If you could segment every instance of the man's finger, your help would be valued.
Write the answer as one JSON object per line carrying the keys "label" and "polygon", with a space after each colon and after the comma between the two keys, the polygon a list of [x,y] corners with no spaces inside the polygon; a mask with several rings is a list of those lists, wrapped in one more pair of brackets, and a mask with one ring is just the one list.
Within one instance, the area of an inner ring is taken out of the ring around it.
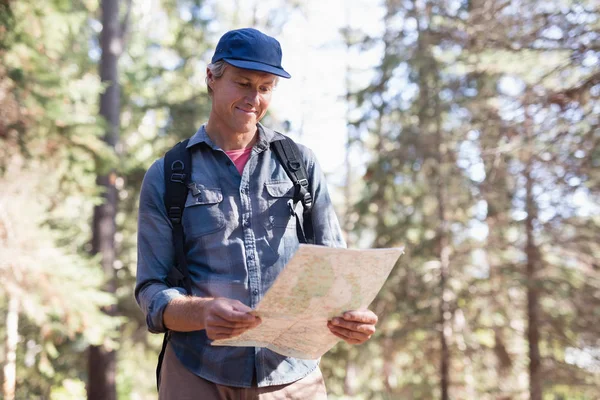
{"label": "man's finger", "polygon": [[222,308],[215,310],[215,314],[221,318],[227,321],[234,322],[243,322],[250,323],[254,322],[259,318],[247,312],[243,311],[238,311],[234,309]]}
{"label": "man's finger", "polygon": [[253,317],[253,319],[238,321],[233,321],[225,319],[218,315],[212,314],[207,317],[206,322],[207,326],[213,327],[234,328],[243,328],[248,329],[256,326],[260,324],[261,320]]}
{"label": "man's finger", "polygon": [[216,337],[214,336],[224,337],[228,338],[238,336],[245,332],[249,330],[248,328],[231,328],[215,327],[214,329],[210,329],[207,333],[209,337]]}
{"label": "man's finger", "polygon": [[376,314],[369,310],[354,310],[352,311],[348,311],[343,314],[342,318],[348,321],[359,322],[367,324],[377,324],[378,318]]}
{"label": "man's finger", "polygon": [[209,338],[214,340],[217,339],[225,339],[230,338],[241,335],[243,333],[255,327],[256,326],[232,327],[209,326],[206,331]]}
{"label": "man's finger", "polygon": [[238,300],[226,298],[216,298],[209,302],[209,306],[207,312],[208,315],[215,314],[228,321],[251,321],[255,319],[255,317],[249,313],[253,310]]}
{"label": "man's finger", "polygon": [[229,333],[222,333],[218,332],[220,333],[212,333],[208,334],[209,339],[214,340],[216,340],[229,339],[240,335],[233,335]]}
{"label": "man's finger", "polygon": [[333,325],[329,322],[328,326],[331,332],[337,333],[341,335],[345,338],[353,340],[357,340],[361,342],[368,340],[371,336],[371,334],[367,334],[360,332],[350,330],[340,327]]}
{"label": "man's finger", "polygon": [[252,308],[237,300],[233,300],[231,304],[231,307],[236,311],[242,312],[245,313],[250,313],[252,310],[253,312]]}
{"label": "man's finger", "polygon": [[369,337],[364,336],[359,338],[360,337],[354,337],[354,334],[352,332],[330,325],[329,326],[330,331],[336,336],[342,339],[350,344],[361,344],[365,342]]}
{"label": "man's finger", "polygon": [[341,318],[333,318],[331,322],[334,326],[337,326],[353,331],[361,332],[370,335],[374,334],[376,329],[374,325],[372,324],[357,322],[353,322],[345,320]]}

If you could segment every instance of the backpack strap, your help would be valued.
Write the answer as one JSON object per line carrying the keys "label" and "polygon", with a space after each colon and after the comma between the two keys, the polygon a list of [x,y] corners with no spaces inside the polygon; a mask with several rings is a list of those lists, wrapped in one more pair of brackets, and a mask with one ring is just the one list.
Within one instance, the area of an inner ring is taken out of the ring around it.
{"label": "backpack strap", "polygon": [[312,210],[313,200],[310,191],[308,176],[304,163],[300,156],[300,152],[296,143],[289,137],[283,135],[284,139],[271,142],[272,149],[277,156],[282,166],[292,181],[295,187],[294,196],[294,206],[300,201],[303,206],[303,223],[300,222],[299,217],[295,212],[297,234],[300,242],[310,244],[314,244],[314,235],[312,221]]}
{"label": "backpack strap", "polygon": [[[177,144],[164,155],[164,172],[165,190],[164,201],[168,216],[172,226],[173,243],[176,257],[176,265],[170,268],[166,278],[167,284],[171,287],[183,287],[188,295],[192,294],[190,277],[185,252],[185,242],[182,218],[188,191],[188,183],[191,178],[191,152],[187,149],[188,139]],[[160,385],[160,373],[170,333],[168,330],[164,336],[162,348],[159,357],[156,371],[157,389]]]}
{"label": "backpack strap", "polygon": [[171,268],[167,276],[167,283],[172,287],[184,287],[188,295],[191,295],[191,280],[189,274],[185,252],[185,244],[182,218],[188,191],[188,183],[191,177],[191,152],[186,149],[189,139],[180,142],[167,152],[164,158],[164,166],[165,190],[164,201],[168,216],[173,228],[173,241],[176,258],[176,264],[175,268]]}

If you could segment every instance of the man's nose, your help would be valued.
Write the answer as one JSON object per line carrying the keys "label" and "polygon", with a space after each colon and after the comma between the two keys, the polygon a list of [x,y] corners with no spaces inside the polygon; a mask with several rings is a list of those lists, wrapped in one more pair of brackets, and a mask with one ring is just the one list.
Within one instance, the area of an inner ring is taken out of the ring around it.
{"label": "man's nose", "polygon": [[253,88],[249,89],[246,95],[246,99],[249,104],[256,105],[260,102],[260,94],[258,90]]}

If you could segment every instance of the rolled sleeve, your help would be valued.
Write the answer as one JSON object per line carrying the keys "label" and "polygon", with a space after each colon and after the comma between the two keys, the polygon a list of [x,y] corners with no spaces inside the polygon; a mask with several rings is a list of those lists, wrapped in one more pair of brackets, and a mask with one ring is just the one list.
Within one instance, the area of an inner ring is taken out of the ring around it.
{"label": "rolled sleeve", "polygon": [[181,288],[171,288],[158,284],[146,286],[141,297],[142,301],[141,306],[146,315],[146,321],[148,328],[151,333],[162,333],[166,332],[166,327],[164,326],[163,317],[164,311],[169,302],[174,299],[185,295],[185,290]]}
{"label": "rolled sleeve", "polygon": [[182,288],[170,288],[166,283],[166,278],[175,261],[171,224],[167,216],[163,198],[164,194],[164,175],[162,158],[151,166],[144,177],[140,195],[138,225],[138,255],[135,296],[137,302],[144,313],[149,331],[153,333],[161,333],[166,331],[163,321],[163,313],[168,303],[175,298],[186,295]]}

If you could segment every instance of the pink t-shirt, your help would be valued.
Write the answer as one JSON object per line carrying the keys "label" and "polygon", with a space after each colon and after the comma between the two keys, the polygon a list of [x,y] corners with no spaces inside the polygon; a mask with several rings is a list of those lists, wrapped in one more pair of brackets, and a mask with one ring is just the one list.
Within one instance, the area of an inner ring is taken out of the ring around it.
{"label": "pink t-shirt", "polygon": [[241,175],[245,166],[250,156],[252,150],[252,146],[247,148],[238,150],[225,151],[225,152],[233,162]]}

